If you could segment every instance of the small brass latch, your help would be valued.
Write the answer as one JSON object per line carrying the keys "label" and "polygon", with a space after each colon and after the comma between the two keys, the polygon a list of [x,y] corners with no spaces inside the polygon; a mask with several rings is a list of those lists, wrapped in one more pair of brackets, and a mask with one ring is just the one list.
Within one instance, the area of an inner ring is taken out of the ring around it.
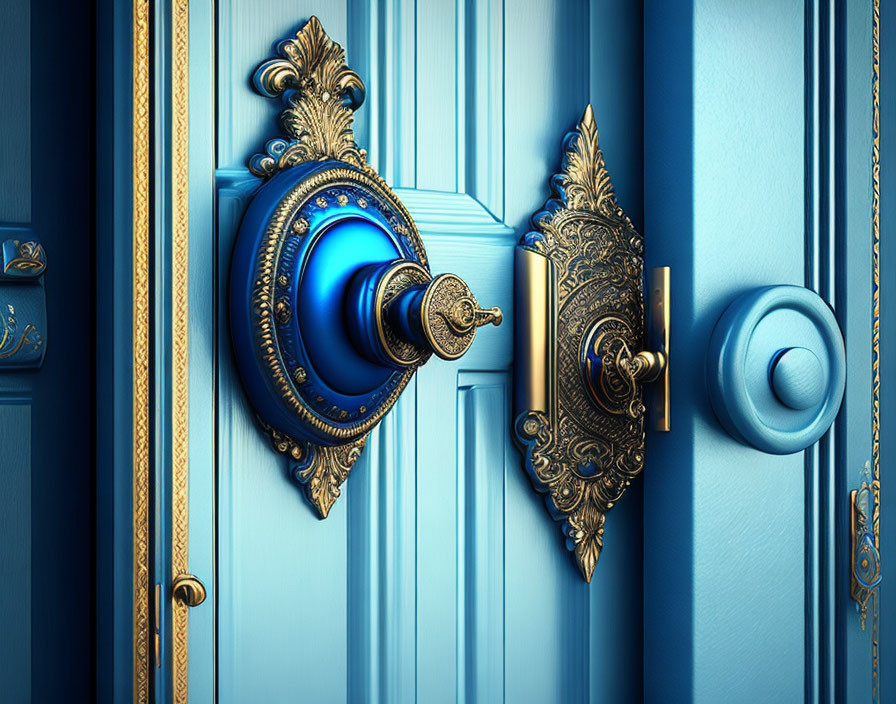
{"label": "small brass latch", "polygon": [[174,599],[179,601],[190,607],[194,607],[198,606],[204,602],[207,596],[206,589],[201,581],[193,575],[189,574],[184,574],[175,579],[172,586],[172,592]]}
{"label": "small brass latch", "polygon": [[[669,431],[669,267],[653,269],[645,297],[643,239],[617,202],[601,150],[592,109],[589,105],[575,130],[564,139],[562,171],[551,179],[552,197],[532,216],[533,230],[523,237],[515,252],[515,392],[514,433],[535,488],[544,495],[552,517],[558,521],[585,579],[589,582],[603,546],[605,517],[644,466],[645,432],[648,420],[657,431]],[[654,382],[648,411],[644,385]]]}
{"label": "small brass latch", "polygon": [[633,354],[629,344],[638,337],[629,323],[617,315],[603,317],[594,324],[586,335],[582,362],[587,384],[593,398],[606,412],[625,415],[634,420],[639,419],[645,410],[642,400],[641,385],[660,381],[654,392],[654,407],[650,415],[655,431],[669,431],[668,381],[669,309],[669,267],[653,269],[651,290],[651,335],[648,344],[655,347],[656,351],[643,350]]}

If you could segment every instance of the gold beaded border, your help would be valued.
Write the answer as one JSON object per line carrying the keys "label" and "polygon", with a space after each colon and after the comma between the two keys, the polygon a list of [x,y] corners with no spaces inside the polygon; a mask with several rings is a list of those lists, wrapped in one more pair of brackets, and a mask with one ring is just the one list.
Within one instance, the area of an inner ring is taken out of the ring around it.
{"label": "gold beaded border", "polygon": [[302,180],[283,196],[268,221],[262,243],[257,252],[252,281],[252,322],[257,353],[284,404],[302,421],[328,437],[337,445],[355,442],[368,433],[392,407],[413,375],[416,367],[408,367],[387,397],[378,402],[377,407],[367,419],[344,425],[329,421],[307,406],[285,367],[279,351],[274,303],[277,271],[283,241],[287,236],[287,223],[310,199],[326,188],[344,186],[356,187],[368,191],[387,204],[397,214],[398,222],[392,228],[405,227],[406,235],[422,267],[426,269],[428,265],[419,233],[409,213],[381,177],[367,166],[363,172],[343,162],[334,162],[338,166],[331,166]]}

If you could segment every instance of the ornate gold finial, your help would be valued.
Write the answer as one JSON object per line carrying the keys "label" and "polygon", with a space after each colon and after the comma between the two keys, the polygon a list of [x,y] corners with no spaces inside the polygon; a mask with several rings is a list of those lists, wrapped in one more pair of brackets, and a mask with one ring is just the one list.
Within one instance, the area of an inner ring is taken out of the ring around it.
{"label": "ornate gold finial", "polygon": [[276,138],[266,143],[265,152],[254,155],[249,162],[250,172],[268,179],[280,170],[308,161],[334,159],[363,167],[365,160],[365,152],[357,147],[352,130],[353,112],[364,102],[365,90],[361,78],[346,65],[344,49],[328,37],[317,18],[313,16],[297,33],[295,39],[284,40],[277,45],[278,58],[272,58],[260,65],[253,76],[253,84],[259,93],[267,97],[281,97],[286,105],[280,117],[281,126],[290,139]]}
{"label": "ornate gold finial", "polygon": [[566,197],[568,207],[572,210],[585,210],[595,212],[610,218],[620,218],[623,214],[616,201],[615,194],[598,140],[599,135],[591,104],[586,107],[582,118],[575,131],[568,135],[565,146],[566,151],[563,162],[563,173],[559,178]]}

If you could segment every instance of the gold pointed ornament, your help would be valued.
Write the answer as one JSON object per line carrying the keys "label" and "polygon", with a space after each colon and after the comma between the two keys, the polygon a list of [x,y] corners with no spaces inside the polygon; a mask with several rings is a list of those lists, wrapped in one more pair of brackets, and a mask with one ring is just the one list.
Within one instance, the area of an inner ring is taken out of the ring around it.
{"label": "gold pointed ornament", "polygon": [[553,196],[532,219],[533,230],[523,237],[515,253],[515,390],[514,435],[535,488],[544,495],[551,516],[560,523],[569,549],[573,551],[582,576],[590,582],[603,546],[606,516],[644,465],[645,413],[642,384],[666,375],[667,339],[659,352],[644,352],[646,339],[643,287],[643,240],[617,202],[598,142],[598,132],[590,104],[575,130],[564,140],[562,171],[551,179]]}

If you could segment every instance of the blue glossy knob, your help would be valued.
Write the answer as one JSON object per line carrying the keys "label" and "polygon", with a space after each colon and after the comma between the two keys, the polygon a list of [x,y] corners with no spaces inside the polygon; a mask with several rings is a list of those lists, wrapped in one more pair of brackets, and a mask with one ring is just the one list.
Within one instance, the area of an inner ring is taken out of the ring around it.
{"label": "blue glossy knob", "polygon": [[817,294],[803,287],[782,285],[755,289],[738,296],[722,314],[712,334],[707,360],[707,378],[711,403],[718,421],[735,439],[768,453],[785,454],[797,452],[816,442],[828,429],[839,411],[845,385],[845,353],[842,335],[832,310]]}
{"label": "blue glossy knob", "polygon": [[811,408],[823,400],[827,379],[825,372],[817,356],[810,350],[803,347],[792,347],[779,352],[775,359],[770,376],[772,387],[779,400],[788,407],[795,410],[803,410]]}

